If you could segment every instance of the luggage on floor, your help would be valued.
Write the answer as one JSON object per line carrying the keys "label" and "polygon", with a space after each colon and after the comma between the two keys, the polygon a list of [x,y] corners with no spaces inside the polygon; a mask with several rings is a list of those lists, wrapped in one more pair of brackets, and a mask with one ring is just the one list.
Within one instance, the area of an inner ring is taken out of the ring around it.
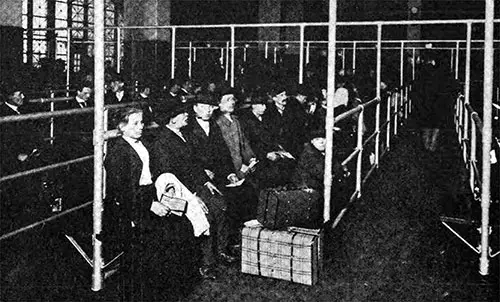
{"label": "luggage on floor", "polygon": [[290,189],[272,188],[261,191],[259,198],[257,212],[257,220],[265,227],[271,229],[280,229],[292,226],[311,228],[317,228],[321,226],[322,220],[322,196],[318,191],[310,189]]}
{"label": "luggage on floor", "polygon": [[321,229],[313,229],[291,228],[285,231],[281,231],[271,230],[260,227],[244,227],[242,230],[242,245],[241,270],[243,273],[285,280],[300,284],[313,285],[318,281],[319,274],[322,269],[322,251],[323,233]]}

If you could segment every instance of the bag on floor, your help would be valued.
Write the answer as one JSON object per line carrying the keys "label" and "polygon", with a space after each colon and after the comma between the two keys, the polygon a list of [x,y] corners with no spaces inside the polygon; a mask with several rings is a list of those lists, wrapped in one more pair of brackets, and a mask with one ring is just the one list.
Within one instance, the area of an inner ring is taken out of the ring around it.
{"label": "bag on floor", "polygon": [[310,189],[298,189],[276,188],[272,188],[261,191],[258,204],[257,213],[257,220],[265,227],[272,230],[285,228],[291,226],[310,228],[318,228],[322,222],[322,196],[318,191]]}

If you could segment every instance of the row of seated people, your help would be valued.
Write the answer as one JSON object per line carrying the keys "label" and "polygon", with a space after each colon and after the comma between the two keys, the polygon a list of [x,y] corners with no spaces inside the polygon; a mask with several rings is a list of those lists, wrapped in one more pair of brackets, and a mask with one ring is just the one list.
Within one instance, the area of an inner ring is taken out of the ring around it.
{"label": "row of seated people", "polygon": [[[288,96],[285,88],[277,86],[269,91],[252,93],[249,99],[249,107],[235,115],[236,105],[235,91],[229,88],[218,95],[203,93],[196,95],[191,101],[170,102],[156,112],[155,118],[158,128],[144,134],[144,114],[141,108],[128,108],[120,113],[117,126],[123,136],[110,144],[106,156],[107,192],[105,216],[111,228],[105,228],[105,232],[124,234],[118,239],[132,255],[140,253],[139,257],[133,257],[129,266],[134,270],[134,276],[142,276],[145,272],[136,272],[152,264],[156,268],[163,267],[157,263],[174,262],[171,258],[176,253],[163,253],[161,257],[156,251],[154,261],[149,261],[151,251],[143,248],[153,243],[158,244],[159,238],[171,242],[164,221],[171,211],[160,200],[167,187],[171,186],[181,188],[176,190],[177,197],[189,199],[189,207],[203,211],[208,223],[203,223],[203,215],[186,215],[190,223],[177,221],[185,227],[171,227],[177,233],[169,235],[178,238],[179,233],[184,235],[179,244],[181,249],[188,237],[195,237],[201,252],[199,272],[202,277],[209,279],[216,278],[213,269],[217,262],[235,262],[233,247],[239,245],[238,230],[243,222],[255,218],[259,191],[265,188],[292,183],[297,187],[305,187],[321,190],[323,185],[325,141],[324,127],[302,133],[300,143],[297,139],[297,132],[287,132],[293,130],[283,123]],[[282,146],[293,146],[293,153]],[[151,280],[151,276],[143,277],[139,280]],[[191,236],[186,235],[186,229],[191,230]],[[300,152],[296,144],[301,144]],[[153,270],[147,269],[149,275]]]}

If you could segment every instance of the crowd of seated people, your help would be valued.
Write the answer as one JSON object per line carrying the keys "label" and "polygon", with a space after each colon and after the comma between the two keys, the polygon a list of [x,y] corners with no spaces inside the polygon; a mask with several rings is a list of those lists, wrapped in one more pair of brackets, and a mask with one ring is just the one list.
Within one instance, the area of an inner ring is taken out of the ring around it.
{"label": "crowd of seated people", "polygon": [[[105,96],[105,105],[134,102],[141,103],[114,112],[109,125],[118,129],[122,136],[109,141],[105,159],[106,181],[103,240],[111,244],[117,244],[129,254],[124,262],[131,292],[147,292],[147,287],[158,288],[160,279],[191,277],[186,266],[196,266],[195,274],[204,279],[216,279],[218,265],[237,262],[239,243],[239,228],[247,221],[255,219],[260,190],[280,186],[323,190],[326,94],[315,87],[278,82],[261,85],[245,85],[244,89],[232,87],[216,81],[171,80],[158,90],[148,81],[139,82],[135,91],[128,89],[125,80],[118,74],[107,83],[108,90]],[[202,211],[178,217],[159,198],[165,175],[168,175],[168,184],[183,188],[181,197],[189,196],[188,207]],[[86,81],[78,83],[76,98],[68,103],[67,110],[92,106],[92,84]],[[73,133],[91,131],[93,122],[79,117],[63,119],[61,130]],[[74,146],[73,154],[91,153],[92,143],[75,140],[67,143]],[[341,158],[334,158],[334,173],[342,173],[337,163]],[[340,105],[354,107],[350,101],[336,100]],[[210,226],[200,231],[201,220]]]}

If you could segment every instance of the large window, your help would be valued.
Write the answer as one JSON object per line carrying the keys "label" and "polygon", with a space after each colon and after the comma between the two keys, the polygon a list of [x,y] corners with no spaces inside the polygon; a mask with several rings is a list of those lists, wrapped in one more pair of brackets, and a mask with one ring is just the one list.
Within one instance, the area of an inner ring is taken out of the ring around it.
{"label": "large window", "polygon": [[[87,50],[92,49],[93,37],[93,0],[23,0],[23,16],[22,22],[23,26],[26,30],[24,34],[24,48],[23,58],[25,63],[29,63],[37,66],[42,58],[60,59],[66,61],[68,36],[68,30],[64,29],[54,30],[45,30],[48,28],[64,28],[71,27],[71,48],[73,69],[78,72],[79,68],[80,56],[88,53]],[[105,38],[106,40],[105,53],[107,59],[114,61],[116,46],[116,37],[115,30],[111,29],[106,29]],[[105,0],[105,26],[115,26],[117,21],[115,6],[112,0]]]}

